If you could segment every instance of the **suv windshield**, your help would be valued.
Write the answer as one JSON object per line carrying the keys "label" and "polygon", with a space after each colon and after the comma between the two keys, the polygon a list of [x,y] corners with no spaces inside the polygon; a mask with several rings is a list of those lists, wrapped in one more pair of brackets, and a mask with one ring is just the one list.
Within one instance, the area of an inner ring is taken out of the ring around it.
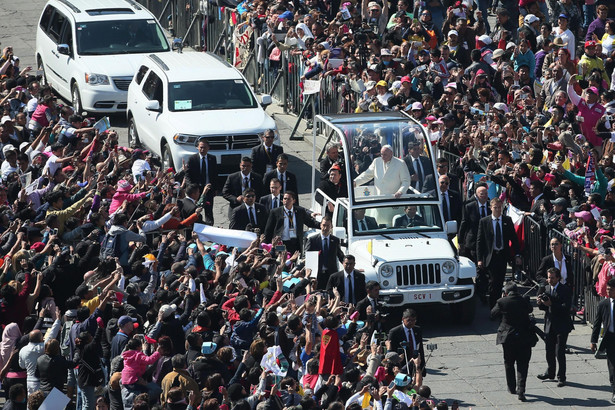
{"label": "suv windshield", "polygon": [[230,79],[228,80],[192,81],[172,83],[169,84],[169,111],[191,111],[257,108],[257,102],[246,83],[240,79]]}
{"label": "suv windshield", "polygon": [[443,229],[438,206],[436,205],[408,205],[404,206],[395,206],[354,209],[352,217],[352,226],[355,235],[370,234],[376,234],[424,232],[432,230],[439,231]]}
{"label": "suv windshield", "polygon": [[105,55],[162,52],[170,50],[164,34],[154,19],[146,20],[135,20],[99,21],[95,22],[77,23],[76,28],[77,50],[80,55]]}

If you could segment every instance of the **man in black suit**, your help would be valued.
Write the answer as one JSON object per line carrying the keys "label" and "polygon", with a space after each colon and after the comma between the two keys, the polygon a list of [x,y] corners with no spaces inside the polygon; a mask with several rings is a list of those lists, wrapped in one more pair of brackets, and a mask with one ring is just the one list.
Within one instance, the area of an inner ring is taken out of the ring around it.
{"label": "man in black suit", "polygon": [[222,195],[229,203],[229,209],[228,214],[229,220],[232,215],[232,210],[243,203],[244,199],[242,196],[243,191],[248,188],[254,189],[256,194],[257,199],[263,195],[264,191],[262,180],[262,176],[252,171],[252,160],[248,157],[243,157],[240,164],[240,171],[233,173],[228,176],[222,191]]}
{"label": "man in black suit", "polygon": [[479,223],[480,219],[491,214],[491,210],[488,201],[489,201],[487,184],[481,184],[476,187],[474,196],[463,205],[462,218],[458,235],[460,251],[461,255],[467,257],[475,262],[477,261],[476,254],[476,242]]}
{"label": "man in black suit", "polygon": [[352,223],[354,232],[361,232],[379,228],[377,221],[374,217],[366,216],[366,209],[355,209],[353,212],[353,216]]}
{"label": "man in black suit", "polygon": [[268,187],[270,182],[273,178],[277,178],[280,182],[281,186],[281,194],[289,190],[293,192],[297,193],[298,191],[297,179],[295,175],[287,170],[289,160],[287,154],[280,154],[277,159],[274,169],[267,173],[264,177],[263,183],[265,187]]}
{"label": "man in black suit", "polygon": [[260,175],[264,175],[274,169],[278,156],[284,152],[283,147],[273,144],[275,135],[275,131],[269,128],[263,135],[263,142],[264,143],[252,148],[251,157],[254,171]]}
{"label": "man in black suit", "polygon": [[329,278],[333,273],[338,272],[338,268],[337,261],[343,262],[344,255],[340,247],[340,242],[338,238],[331,234],[332,226],[332,220],[330,216],[323,216],[320,226],[321,233],[317,235],[313,235],[306,240],[305,251],[319,251],[319,268],[317,276],[317,289],[325,289]]}
{"label": "man in black suit", "polygon": [[218,174],[216,157],[208,153],[210,147],[207,139],[200,139],[197,145],[198,153],[189,157],[186,172],[186,177],[188,184],[197,184],[202,191],[208,184],[210,188],[207,192],[205,201],[203,207],[205,211],[205,222],[209,225],[213,225],[213,205],[214,199],[217,189],[217,182]]}
{"label": "man in black suit", "polygon": [[559,269],[555,268],[550,268],[547,272],[547,280],[548,284],[538,296],[537,301],[539,309],[545,311],[545,325],[544,330],[546,337],[546,358],[548,367],[545,373],[537,376],[540,380],[550,379],[554,379],[556,375],[556,356],[559,367],[557,374],[558,383],[557,387],[565,387],[566,377],[566,357],[565,352],[568,335],[573,328],[572,317],[571,319],[570,311],[572,300],[572,292],[570,287],[560,282],[561,276]]}
{"label": "man in black suit", "polygon": [[544,184],[538,180],[534,180],[530,182],[529,192],[532,199],[530,209],[529,211],[524,214],[531,217],[535,220],[541,222],[543,218],[543,213],[548,212],[547,206],[549,202],[545,201],[543,193],[544,189]]}
{"label": "man in black suit", "polygon": [[510,217],[502,215],[503,207],[502,201],[498,198],[493,198],[490,203],[491,207],[491,216],[480,219],[477,238],[477,265],[479,269],[486,268],[489,279],[488,290],[489,306],[492,308],[501,295],[501,291],[505,276],[510,253],[510,248],[509,243],[512,243],[516,258],[516,262],[520,263],[520,251],[518,239],[515,232],[513,223]]}
{"label": "man in black suit", "polygon": [[233,210],[229,225],[229,229],[241,230],[245,230],[248,225],[251,225],[253,229],[258,228],[263,233],[268,217],[268,213],[264,206],[258,203],[255,203],[255,197],[256,195],[254,189],[248,187],[243,193],[244,203]]}
{"label": "man in black suit", "polygon": [[450,182],[449,176],[443,175],[439,177],[439,187],[442,197],[442,207],[444,219],[446,221],[456,221],[459,223],[461,219],[461,203],[460,194],[449,189]]}
{"label": "man in black suit", "polygon": [[400,216],[395,220],[394,225],[395,228],[408,227],[420,226],[424,226],[425,224],[423,217],[417,214],[417,206],[411,205],[413,206],[406,206],[404,210],[405,214]]}
{"label": "man in black suit", "polygon": [[[611,402],[615,404],[615,324],[613,320],[615,295],[615,278],[611,278],[607,283],[607,290],[608,298],[601,300],[598,306],[598,310],[594,320],[591,338],[591,349],[593,353],[597,350],[606,350],[607,360],[607,364],[612,392]],[[603,339],[598,347],[598,341],[601,329],[604,328]]]}
{"label": "man in black suit", "polygon": [[287,191],[283,197],[283,206],[274,209],[270,212],[265,229],[265,243],[271,243],[274,237],[279,236],[286,247],[287,251],[292,253],[302,250],[302,242],[304,225],[313,228],[318,228],[319,224],[306,209],[298,206],[294,206],[296,194],[291,191]]}
{"label": "man in black suit", "polygon": [[201,212],[202,208],[197,208],[197,201],[199,200],[200,192],[199,186],[196,184],[192,184],[187,186],[186,193],[186,197],[181,200],[181,218],[185,219],[197,212],[199,215],[198,221],[201,221]]}
{"label": "man in black suit", "polygon": [[573,288],[574,280],[572,268],[573,268],[570,257],[563,253],[563,246],[561,240],[557,237],[555,237],[550,240],[549,246],[552,252],[552,253],[543,257],[536,272],[536,280],[539,282],[546,283],[548,270],[555,267],[560,270],[561,282]]}
{"label": "man in black suit", "polygon": [[438,158],[436,161],[436,175],[431,174],[426,177],[423,185],[422,192],[428,192],[436,189],[436,176],[438,177],[444,175],[448,176],[450,181],[450,188],[451,190],[459,192],[461,188],[459,182],[459,177],[449,172],[449,161],[445,158]]}
{"label": "man in black suit", "polygon": [[268,185],[270,192],[270,194],[260,197],[259,203],[264,206],[269,213],[273,209],[282,206],[283,202],[282,201],[281,186],[280,182],[276,177],[270,180]]}
{"label": "man in black suit", "polygon": [[422,336],[422,332],[420,327],[416,326],[417,318],[417,313],[412,309],[407,309],[403,312],[402,319],[402,324],[391,329],[388,335],[387,346],[387,351],[397,352],[400,347],[404,349],[405,354],[408,359],[414,358],[417,354],[420,359],[420,364],[416,370],[415,383],[419,385],[426,372],[425,365],[425,357]]}
{"label": "man in black suit", "polygon": [[355,257],[349,254],[344,257],[343,262],[343,270],[335,273],[329,277],[326,287],[326,290],[333,296],[333,289],[337,288],[342,301],[356,305],[357,302],[366,297],[366,288],[365,275],[355,270]]}
{"label": "man in black suit", "polygon": [[419,192],[423,192],[423,185],[428,177],[435,178],[434,173],[433,166],[429,158],[421,155],[423,148],[422,142],[418,141],[411,141],[409,144],[409,153],[404,159],[411,177],[410,187],[415,189]]}
{"label": "man in black suit", "polygon": [[[530,320],[529,316],[533,310],[529,298],[519,294],[516,284],[509,282],[504,289],[504,296],[497,301],[491,312],[491,319],[502,319],[497,334],[496,344],[502,344],[507,385],[510,393],[518,395],[519,400],[526,401],[524,393],[533,343],[530,331]],[[516,380],[515,378],[515,361],[517,365]]]}
{"label": "man in black suit", "polygon": [[[332,144],[327,147],[326,152],[326,157],[321,161],[319,165],[320,169],[320,175],[322,180],[327,180],[329,175],[328,173],[331,167],[336,164],[340,161],[339,150],[339,146],[336,144]],[[344,171],[342,168],[342,172],[344,175]]]}
{"label": "man in black suit", "polygon": [[366,288],[367,296],[356,304],[356,309],[359,314],[359,320],[366,321],[371,317],[373,317],[373,321],[376,321],[376,330],[382,330],[381,315],[383,311],[383,306],[379,299],[380,284],[377,281],[371,280],[366,283]]}

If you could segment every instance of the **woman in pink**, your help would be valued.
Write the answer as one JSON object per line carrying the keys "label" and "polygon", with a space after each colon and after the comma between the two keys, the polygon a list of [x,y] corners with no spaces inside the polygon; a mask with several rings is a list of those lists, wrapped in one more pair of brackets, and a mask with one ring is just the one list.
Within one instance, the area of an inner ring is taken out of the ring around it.
{"label": "woman in pink", "polygon": [[118,183],[118,187],[113,197],[110,205],[109,214],[113,214],[118,208],[120,208],[124,201],[133,202],[141,199],[147,195],[150,191],[134,194],[130,194],[130,192],[133,187],[128,181],[124,180],[120,180]]}
{"label": "woman in pink", "polygon": [[598,90],[592,86],[585,89],[584,94],[585,98],[583,98],[576,93],[574,86],[577,82],[576,77],[571,75],[568,85],[568,95],[572,103],[578,107],[578,116],[584,118],[580,124],[583,134],[588,142],[590,142],[602,155],[602,148],[603,140],[597,136],[595,128],[598,121],[605,114],[606,110],[599,102]]}
{"label": "woman in pink", "polygon": [[149,365],[153,365],[161,356],[160,350],[163,348],[159,347],[152,355],[148,356],[142,352],[142,342],[140,338],[133,338],[128,341],[125,351],[122,354],[124,365],[121,375],[122,393],[122,398],[124,405],[124,409],[132,409],[132,404],[134,399],[138,394],[147,393],[152,397],[158,397],[162,391],[155,383],[146,383],[142,378]]}
{"label": "woman in pink", "polygon": [[605,297],[609,297],[606,289],[608,281],[615,276],[615,258],[613,254],[615,250],[612,248],[607,248],[604,256],[605,260],[600,271],[598,275],[598,280],[595,285],[596,291],[600,296]]}

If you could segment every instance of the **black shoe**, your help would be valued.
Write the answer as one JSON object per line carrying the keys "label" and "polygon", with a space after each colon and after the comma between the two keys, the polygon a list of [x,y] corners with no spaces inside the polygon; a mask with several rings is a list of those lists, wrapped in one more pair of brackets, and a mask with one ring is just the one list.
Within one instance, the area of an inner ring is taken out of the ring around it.
{"label": "black shoe", "polygon": [[564,380],[559,380],[557,384],[557,387],[564,387],[566,385],[566,381]]}
{"label": "black shoe", "polygon": [[511,389],[510,386],[508,389],[509,393],[513,394],[517,394],[516,392],[516,388]]}
{"label": "black shoe", "polygon": [[614,403],[615,403],[615,393],[613,393],[613,395],[611,399],[611,402]]}
{"label": "black shoe", "polygon": [[565,348],[565,354],[571,354],[573,353],[571,349],[569,348]]}
{"label": "black shoe", "polygon": [[555,377],[550,375],[546,373],[545,373],[537,376],[538,379],[543,380],[551,379],[551,380],[555,379]]}
{"label": "black shoe", "polygon": [[524,394],[525,393],[519,393],[518,395],[518,399],[523,402],[526,402],[527,400]]}

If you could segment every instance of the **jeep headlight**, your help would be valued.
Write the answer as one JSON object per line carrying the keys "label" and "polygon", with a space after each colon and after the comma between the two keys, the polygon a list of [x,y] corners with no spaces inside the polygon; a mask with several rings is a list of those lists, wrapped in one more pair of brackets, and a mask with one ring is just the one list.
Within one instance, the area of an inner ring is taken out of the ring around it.
{"label": "jeep headlight", "polygon": [[451,261],[445,261],[442,265],[442,269],[445,274],[449,274],[453,272],[455,268],[455,264]]}
{"label": "jeep headlight", "polygon": [[107,75],[92,73],[86,73],[85,76],[85,82],[90,85],[109,85],[109,78]]}
{"label": "jeep headlight", "polygon": [[173,136],[173,141],[177,144],[195,145],[200,136],[185,134],[178,133]]}
{"label": "jeep headlight", "polygon": [[393,267],[390,265],[385,264],[380,268],[380,272],[382,276],[387,277],[391,277],[389,276],[393,275],[394,271]]}

